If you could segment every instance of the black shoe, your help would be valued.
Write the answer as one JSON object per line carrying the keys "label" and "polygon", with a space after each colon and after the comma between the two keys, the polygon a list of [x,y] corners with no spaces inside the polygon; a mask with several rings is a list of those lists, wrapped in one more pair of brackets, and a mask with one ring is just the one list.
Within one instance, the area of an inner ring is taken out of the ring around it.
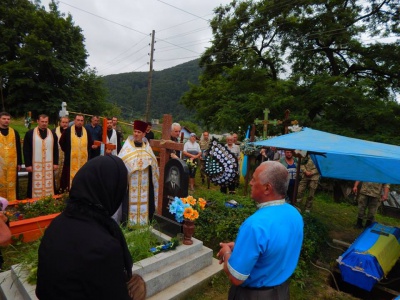
{"label": "black shoe", "polygon": [[354,228],[361,229],[363,228],[363,223],[362,225],[363,221],[360,217],[359,219],[358,217],[357,222],[354,227]]}
{"label": "black shoe", "polygon": [[368,228],[372,223],[372,221],[371,220],[367,220],[365,226],[365,228]]}

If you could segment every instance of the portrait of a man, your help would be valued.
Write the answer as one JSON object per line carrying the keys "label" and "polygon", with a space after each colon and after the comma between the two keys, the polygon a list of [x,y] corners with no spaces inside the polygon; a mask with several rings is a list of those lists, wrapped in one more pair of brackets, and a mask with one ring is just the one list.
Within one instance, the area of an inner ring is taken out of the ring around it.
{"label": "portrait of a man", "polygon": [[181,197],[180,178],[179,172],[178,168],[173,166],[170,170],[169,175],[165,184],[165,189],[164,189],[166,196],[176,197]]}

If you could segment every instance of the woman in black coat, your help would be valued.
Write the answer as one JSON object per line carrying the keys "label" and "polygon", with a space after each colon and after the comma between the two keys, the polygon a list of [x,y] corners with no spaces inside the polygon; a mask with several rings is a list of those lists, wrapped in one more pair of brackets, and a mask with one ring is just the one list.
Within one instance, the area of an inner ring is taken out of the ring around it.
{"label": "woman in black coat", "polygon": [[127,287],[127,281],[132,277],[132,260],[124,237],[116,222],[111,217],[118,208],[127,189],[127,170],[121,159],[115,156],[101,156],[88,161],[78,172],[74,179],[65,211],[53,221],[46,231],[39,247],[39,258],[36,294],[39,299],[66,299],[70,300],[85,299],[130,299]]}

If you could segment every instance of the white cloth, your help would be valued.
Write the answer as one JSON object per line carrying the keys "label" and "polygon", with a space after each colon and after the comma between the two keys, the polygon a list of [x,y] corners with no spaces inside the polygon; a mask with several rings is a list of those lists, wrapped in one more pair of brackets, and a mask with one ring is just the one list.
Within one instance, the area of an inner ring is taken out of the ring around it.
{"label": "white cloth", "polygon": [[[107,143],[110,143],[116,146],[117,146],[117,142],[118,143],[116,130],[112,129],[112,134],[110,139],[109,139],[107,134]],[[113,150],[112,150],[111,154],[113,155],[117,155],[117,148]]]}

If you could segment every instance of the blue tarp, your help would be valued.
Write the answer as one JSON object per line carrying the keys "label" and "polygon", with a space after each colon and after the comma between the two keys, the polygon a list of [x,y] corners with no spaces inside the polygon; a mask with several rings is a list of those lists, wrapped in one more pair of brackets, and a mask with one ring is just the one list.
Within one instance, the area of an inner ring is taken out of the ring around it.
{"label": "blue tarp", "polygon": [[333,134],[308,128],[305,128],[301,131],[253,143],[256,145],[263,146],[272,146],[283,149],[291,149],[307,151],[311,154],[312,159],[323,177],[384,183],[400,184],[400,173],[398,169],[400,165],[400,147],[392,145],[367,141]]}

